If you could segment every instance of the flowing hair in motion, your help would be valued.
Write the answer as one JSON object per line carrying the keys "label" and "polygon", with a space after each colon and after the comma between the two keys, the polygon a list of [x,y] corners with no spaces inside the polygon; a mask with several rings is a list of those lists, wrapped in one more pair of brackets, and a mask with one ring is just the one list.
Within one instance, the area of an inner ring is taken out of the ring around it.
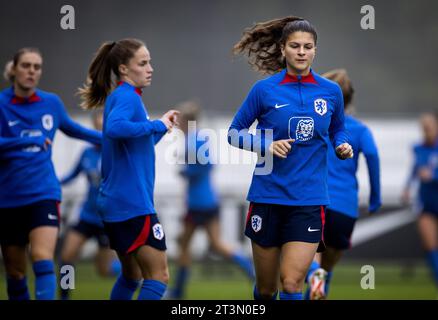
{"label": "flowing hair in motion", "polygon": [[297,31],[308,32],[312,34],[316,45],[317,35],[315,28],[308,21],[296,16],[288,16],[283,18],[257,23],[252,27],[245,30],[242,37],[239,42],[234,45],[233,50],[233,54],[243,54],[247,56],[249,64],[256,70],[264,74],[272,74],[277,72],[286,67],[286,62],[282,56],[281,49],[285,44],[290,34]]}

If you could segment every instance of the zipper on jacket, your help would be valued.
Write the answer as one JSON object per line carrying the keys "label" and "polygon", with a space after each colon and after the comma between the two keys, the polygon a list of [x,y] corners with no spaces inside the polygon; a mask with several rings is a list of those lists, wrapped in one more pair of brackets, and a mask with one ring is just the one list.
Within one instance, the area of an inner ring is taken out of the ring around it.
{"label": "zipper on jacket", "polygon": [[302,81],[301,83],[302,77],[303,76],[299,75],[297,76],[298,80],[299,94],[301,103],[301,107],[303,110],[304,106],[302,94],[302,90],[301,88],[302,86]]}

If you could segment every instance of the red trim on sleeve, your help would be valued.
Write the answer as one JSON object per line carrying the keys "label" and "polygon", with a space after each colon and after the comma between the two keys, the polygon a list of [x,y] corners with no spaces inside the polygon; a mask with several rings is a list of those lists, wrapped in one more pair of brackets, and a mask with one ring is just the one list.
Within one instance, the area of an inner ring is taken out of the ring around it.
{"label": "red trim on sleeve", "polygon": [[139,247],[145,244],[149,235],[150,229],[150,215],[146,215],[145,222],[143,227],[140,233],[137,238],[129,248],[126,253],[130,253],[135,250]]}

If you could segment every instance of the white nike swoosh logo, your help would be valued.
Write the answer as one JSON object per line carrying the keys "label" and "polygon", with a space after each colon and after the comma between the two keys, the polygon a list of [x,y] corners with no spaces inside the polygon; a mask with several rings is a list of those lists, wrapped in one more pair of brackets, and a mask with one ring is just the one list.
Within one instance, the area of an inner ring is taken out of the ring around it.
{"label": "white nike swoosh logo", "polygon": [[308,232],[311,232],[320,231],[320,229],[311,229],[311,227],[308,227]]}
{"label": "white nike swoosh logo", "polygon": [[284,107],[290,105],[288,104],[284,104],[280,105],[276,104],[275,107],[276,109]]}
{"label": "white nike swoosh logo", "polygon": [[15,121],[8,121],[9,128],[10,127],[11,127],[16,125],[21,121],[17,120]]}
{"label": "white nike swoosh logo", "polygon": [[59,218],[57,216],[52,214],[48,214],[48,219],[52,220],[56,220]]}

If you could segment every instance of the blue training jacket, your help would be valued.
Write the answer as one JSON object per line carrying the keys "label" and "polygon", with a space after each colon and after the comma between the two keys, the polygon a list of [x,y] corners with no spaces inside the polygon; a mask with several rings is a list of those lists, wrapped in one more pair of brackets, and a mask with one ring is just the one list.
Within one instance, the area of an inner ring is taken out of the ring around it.
{"label": "blue training jacket", "polygon": [[45,139],[49,138],[53,142],[56,131],[59,129],[69,136],[97,144],[101,143],[101,132],[84,128],[70,119],[61,100],[57,95],[40,90],[36,90],[35,94],[27,99],[15,96],[13,87],[0,91],[0,208],[23,206],[43,200],[61,200],[61,189],[51,160],[52,150],[50,145],[47,151],[43,148]]}
{"label": "blue training jacket", "polygon": [[370,186],[369,211],[374,212],[378,210],[381,206],[380,183],[380,177],[379,158],[378,151],[371,132],[364,124],[351,116],[346,115],[345,120],[345,126],[349,133],[350,141],[354,151],[354,158],[343,160],[338,159],[333,148],[329,147],[328,160],[328,182],[330,201],[329,209],[333,210],[353,218],[357,218],[359,213],[358,184],[356,174],[358,167],[359,154],[361,153],[365,156],[368,168]]}
{"label": "blue training jacket", "polygon": [[[229,129],[228,142],[239,148],[258,152],[262,155],[272,141],[263,133],[267,129],[273,129],[273,141],[292,138],[296,140],[292,145],[292,149],[285,160],[274,156],[272,173],[263,175],[254,173],[247,200],[254,202],[287,205],[329,205],[329,200],[327,184],[327,153],[331,141],[335,147],[350,140],[344,126],[343,96],[340,88],[336,83],[324,78],[312,71],[306,76],[291,76],[285,70],[256,83],[235,116]],[[258,121],[257,128],[261,130],[261,134],[253,135],[248,133],[248,129],[256,119]]]}
{"label": "blue training jacket", "polygon": [[[207,142],[200,139],[197,134],[189,134],[186,140],[186,163],[181,171],[182,176],[187,180],[187,205],[189,210],[210,210],[218,207],[218,197],[213,187],[211,177],[213,166],[210,160],[208,149],[206,146]],[[195,163],[188,163],[188,159],[187,152],[193,152],[196,156],[201,148],[206,151],[205,154],[200,155],[200,158],[194,156],[193,158],[197,160]]]}
{"label": "blue training jacket", "polygon": [[62,185],[67,184],[74,180],[78,175],[82,173],[86,174],[88,185],[87,195],[82,207],[80,214],[80,220],[96,226],[103,227],[103,224],[101,218],[98,213],[97,206],[97,197],[98,195],[101,177],[101,148],[96,146],[90,146],[83,151],[78,161],[71,172],[60,180]]}
{"label": "blue training jacket", "polygon": [[154,206],[153,195],[155,175],[155,145],[167,131],[165,124],[160,120],[150,121],[145,107],[141,99],[141,91],[126,82],[119,85],[108,97],[105,104],[103,130],[102,159],[102,182],[98,198],[98,207],[103,220],[107,222],[115,222],[127,220],[137,216],[156,213]]}

